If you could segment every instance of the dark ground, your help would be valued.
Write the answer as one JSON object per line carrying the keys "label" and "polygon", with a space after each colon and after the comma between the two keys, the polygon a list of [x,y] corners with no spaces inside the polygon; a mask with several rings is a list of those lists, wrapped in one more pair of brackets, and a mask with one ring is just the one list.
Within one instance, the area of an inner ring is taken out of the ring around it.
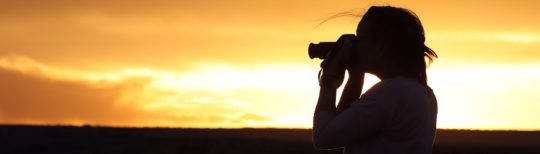
{"label": "dark ground", "polygon": [[[340,150],[326,151],[316,150],[311,143],[311,131],[307,129],[191,129],[169,128],[122,128],[100,127],[44,126],[26,126],[0,125],[0,154],[37,153],[49,153],[53,154],[72,153],[95,154],[130,153],[136,154],[141,153],[216,154],[249,154],[253,153],[266,154],[293,154],[314,153],[321,154],[325,153],[332,154],[339,154]],[[540,153],[540,132],[534,131],[480,131],[458,130],[438,130],[434,149],[434,153],[447,154],[506,153]]]}

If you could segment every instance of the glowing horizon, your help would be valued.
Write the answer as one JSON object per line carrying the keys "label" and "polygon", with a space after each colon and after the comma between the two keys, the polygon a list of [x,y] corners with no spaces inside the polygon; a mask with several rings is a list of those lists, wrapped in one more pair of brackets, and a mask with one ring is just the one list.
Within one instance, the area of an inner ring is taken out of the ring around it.
{"label": "glowing horizon", "polygon": [[[160,1],[154,2],[90,1],[79,4],[58,0],[54,3],[40,1],[12,2],[0,7],[0,36],[0,98],[0,124],[56,124],[155,127],[237,128],[242,127],[309,128],[318,93],[316,77],[320,61],[308,59],[306,49],[308,42],[333,41],[342,33],[354,33],[359,18],[348,17],[335,19],[316,27],[321,20],[335,13],[381,3],[377,1],[360,2],[348,1],[339,4],[323,1],[296,1],[284,6],[285,1],[241,2]],[[434,90],[439,102],[438,128],[540,130],[540,113],[534,110],[539,107],[540,97],[536,93],[540,84],[540,22],[535,20],[540,12],[533,8],[535,1],[518,3],[482,1],[468,2],[439,2],[403,1],[393,5],[407,7],[418,14],[426,29],[427,45],[434,49],[440,57],[428,69],[429,84]],[[364,91],[378,81],[376,77],[368,74]]]}

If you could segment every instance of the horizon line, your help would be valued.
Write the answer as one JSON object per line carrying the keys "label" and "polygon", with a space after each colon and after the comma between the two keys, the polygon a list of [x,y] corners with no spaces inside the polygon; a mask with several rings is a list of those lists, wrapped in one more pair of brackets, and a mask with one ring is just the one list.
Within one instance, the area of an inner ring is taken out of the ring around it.
{"label": "horizon line", "polygon": [[[125,126],[103,125],[97,125],[85,124],[81,125],[69,124],[20,124],[0,123],[0,128],[5,126],[10,127],[66,127],[89,128],[116,128],[120,129],[122,128],[145,129],[188,129],[211,130],[235,130],[248,129],[255,130],[253,129],[266,130],[272,129],[275,130],[311,130],[311,128],[289,127],[190,127],[168,126]],[[540,132],[540,129],[487,129],[465,128],[437,128],[437,130],[448,131],[476,131],[497,132],[497,131],[504,132]]]}

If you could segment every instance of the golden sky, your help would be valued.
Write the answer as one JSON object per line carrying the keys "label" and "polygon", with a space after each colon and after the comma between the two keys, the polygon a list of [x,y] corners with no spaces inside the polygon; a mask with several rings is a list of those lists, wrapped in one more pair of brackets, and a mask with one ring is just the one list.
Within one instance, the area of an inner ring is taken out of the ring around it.
{"label": "golden sky", "polygon": [[[427,42],[439,55],[428,71],[429,82],[438,97],[439,105],[438,128],[491,129],[540,129],[540,97],[537,93],[540,89],[540,16],[540,2],[534,0],[511,1],[467,0],[429,1],[414,0],[394,1],[361,1],[279,0],[265,1],[241,0],[221,1],[217,0],[149,1],[135,0],[125,1],[103,0],[81,1],[59,0],[27,0],[23,1],[0,1],[0,123],[19,124],[55,124],[127,126],[214,127],[270,127],[309,128],[318,93],[316,77],[320,60],[309,60],[306,49],[309,42],[334,41],[343,33],[354,33],[359,18],[345,17],[333,19],[317,27],[325,18],[344,11],[353,11],[360,14],[371,5],[393,5],[409,8],[418,14],[426,30]],[[378,80],[368,75],[366,89]]]}

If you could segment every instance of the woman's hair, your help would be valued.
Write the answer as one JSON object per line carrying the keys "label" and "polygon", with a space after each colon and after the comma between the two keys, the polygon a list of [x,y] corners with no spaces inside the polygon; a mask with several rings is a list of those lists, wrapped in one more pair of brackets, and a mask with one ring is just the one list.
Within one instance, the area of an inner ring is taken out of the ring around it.
{"label": "woman's hair", "polygon": [[414,78],[426,86],[427,86],[426,63],[425,59],[427,58],[430,64],[438,55],[431,49],[424,44],[425,40],[424,29],[417,15],[411,11],[403,8],[388,6],[371,6],[363,16],[362,22],[368,23],[371,37],[375,41],[382,41],[389,50],[386,56],[397,63],[398,65],[403,67],[405,74]]}

